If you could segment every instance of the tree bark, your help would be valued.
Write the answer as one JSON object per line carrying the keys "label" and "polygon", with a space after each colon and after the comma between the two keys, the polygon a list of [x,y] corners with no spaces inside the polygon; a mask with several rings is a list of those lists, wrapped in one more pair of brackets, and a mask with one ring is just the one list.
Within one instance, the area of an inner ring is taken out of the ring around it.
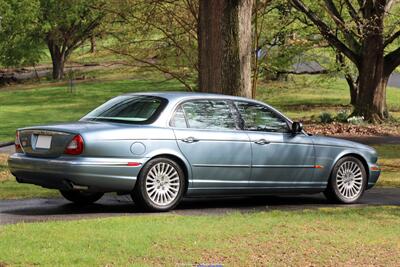
{"label": "tree bark", "polygon": [[384,12],[383,7],[377,7],[371,1],[367,1],[364,11],[364,17],[369,21],[369,25],[364,31],[364,37],[361,50],[361,63],[358,67],[359,76],[358,79],[358,93],[353,113],[356,115],[364,116],[364,119],[371,122],[383,122],[389,118],[386,102],[386,87],[390,73],[385,73],[384,48],[383,24]]}
{"label": "tree bark", "polygon": [[50,40],[48,40],[47,43],[50,53],[52,61],[52,78],[55,80],[59,80],[63,78],[64,74],[64,67],[66,56],[66,52]]}
{"label": "tree bark", "polygon": [[222,93],[222,42],[221,25],[224,6],[224,1],[215,1],[201,0],[199,4],[198,42],[198,50],[199,64],[198,83],[199,91],[204,92],[209,92]]}
{"label": "tree bark", "polygon": [[58,56],[52,58],[52,67],[53,65],[52,78],[55,80],[59,80],[63,78],[64,74],[64,63],[65,61],[63,56],[62,55],[58,55]]}
{"label": "tree bark", "polygon": [[252,4],[253,0],[227,0],[213,1],[201,0],[199,8],[199,90],[205,92],[211,92],[242,96],[252,98],[251,81],[251,22]]}
{"label": "tree bark", "polygon": [[91,35],[90,40],[91,47],[90,48],[90,53],[95,53],[97,50],[96,37],[93,35]]}

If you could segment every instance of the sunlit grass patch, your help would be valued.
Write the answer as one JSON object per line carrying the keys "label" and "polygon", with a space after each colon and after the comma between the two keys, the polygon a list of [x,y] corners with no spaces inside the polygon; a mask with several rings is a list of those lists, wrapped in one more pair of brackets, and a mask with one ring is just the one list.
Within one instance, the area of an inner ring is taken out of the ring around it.
{"label": "sunlit grass patch", "polygon": [[391,186],[400,187],[400,145],[391,145],[385,144],[387,145],[374,145],[374,148],[377,149],[378,154],[379,158],[378,159],[378,164],[380,165],[382,172],[377,184],[380,186]]}
{"label": "sunlit grass patch", "polygon": [[341,265],[372,266],[394,266],[400,261],[400,207],[372,207],[368,208],[326,208],[318,210],[258,212],[245,214],[237,213],[215,216],[179,216],[171,213],[162,215],[125,217],[76,221],[21,224],[0,227],[0,259],[7,264],[15,265],[110,266],[152,266],[156,265],[169,266],[209,264],[218,264],[240,266],[311,266]]}

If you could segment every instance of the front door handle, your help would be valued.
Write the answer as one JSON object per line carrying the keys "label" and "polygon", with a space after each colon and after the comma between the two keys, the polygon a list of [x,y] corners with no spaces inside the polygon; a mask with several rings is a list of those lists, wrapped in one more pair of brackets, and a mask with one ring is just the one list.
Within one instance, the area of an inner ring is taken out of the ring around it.
{"label": "front door handle", "polygon": [[264,139],[260,139],[254,142],[254,143],[259,145],[263,145],[271,143],[270,142]]}
{"label": "front door handle", "polygon": [[197,142],[200,140],[193,137],[188,137],[181,140],[184,142],[188,143],[192,143]]}

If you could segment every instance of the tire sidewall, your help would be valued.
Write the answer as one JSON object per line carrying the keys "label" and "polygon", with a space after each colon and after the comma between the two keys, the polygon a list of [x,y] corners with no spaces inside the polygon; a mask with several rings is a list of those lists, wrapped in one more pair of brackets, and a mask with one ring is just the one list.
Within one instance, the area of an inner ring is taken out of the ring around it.
{"label": "tire sidewall", "polygon": [[[367,182],[367,175],[366,170],[362,162],[358,159],[354,157],[348,156],[340,159],[335,165],[331,175],[330,184],[332,191],[339,202],[348,204],[357,202],[362,196],[365,190]],[[348,161],[351,161],[355,163],[360,167],[362,175],[363,178],[361,187],[361,191],[357,197],[358,198],[351,199],[345,198],[340,192],[338,188],[337,181],[337,173],[340,167],[343,163]]]}
{"label": "tire sidewall", "polygon": [[[168,211],[172,209],[178,205],[183,196],[186,185],[186,181],[184,173],[181,167],[174,161],[170,159],[166,158],[156,158],[149,161],[143,168],[140,173],[138,183],[136,188],[140,190],[134,190],[134,194],[140,194],[140,198],[145,207],[146,208],[155,211]],[[180,185],[178,193],[175,199],[170,204],[163,206],[158,205],[152,201],[148,195],[146,188],[146,178],[149,172],[155,165],[161,163],[166,163],[174,167],[178,174],[179,178]]]}

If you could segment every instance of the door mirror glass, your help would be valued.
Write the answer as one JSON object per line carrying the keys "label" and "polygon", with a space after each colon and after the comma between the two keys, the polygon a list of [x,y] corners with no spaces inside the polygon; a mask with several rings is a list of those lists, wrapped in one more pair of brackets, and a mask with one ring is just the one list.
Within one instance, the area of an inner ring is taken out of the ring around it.
{"label": "door mirror glass", "polygon": [[292,133],[296,134],[301,132],[303,130],[303,126],[302,123],[298,122],[297,123],[296,121],[292,123]]}

